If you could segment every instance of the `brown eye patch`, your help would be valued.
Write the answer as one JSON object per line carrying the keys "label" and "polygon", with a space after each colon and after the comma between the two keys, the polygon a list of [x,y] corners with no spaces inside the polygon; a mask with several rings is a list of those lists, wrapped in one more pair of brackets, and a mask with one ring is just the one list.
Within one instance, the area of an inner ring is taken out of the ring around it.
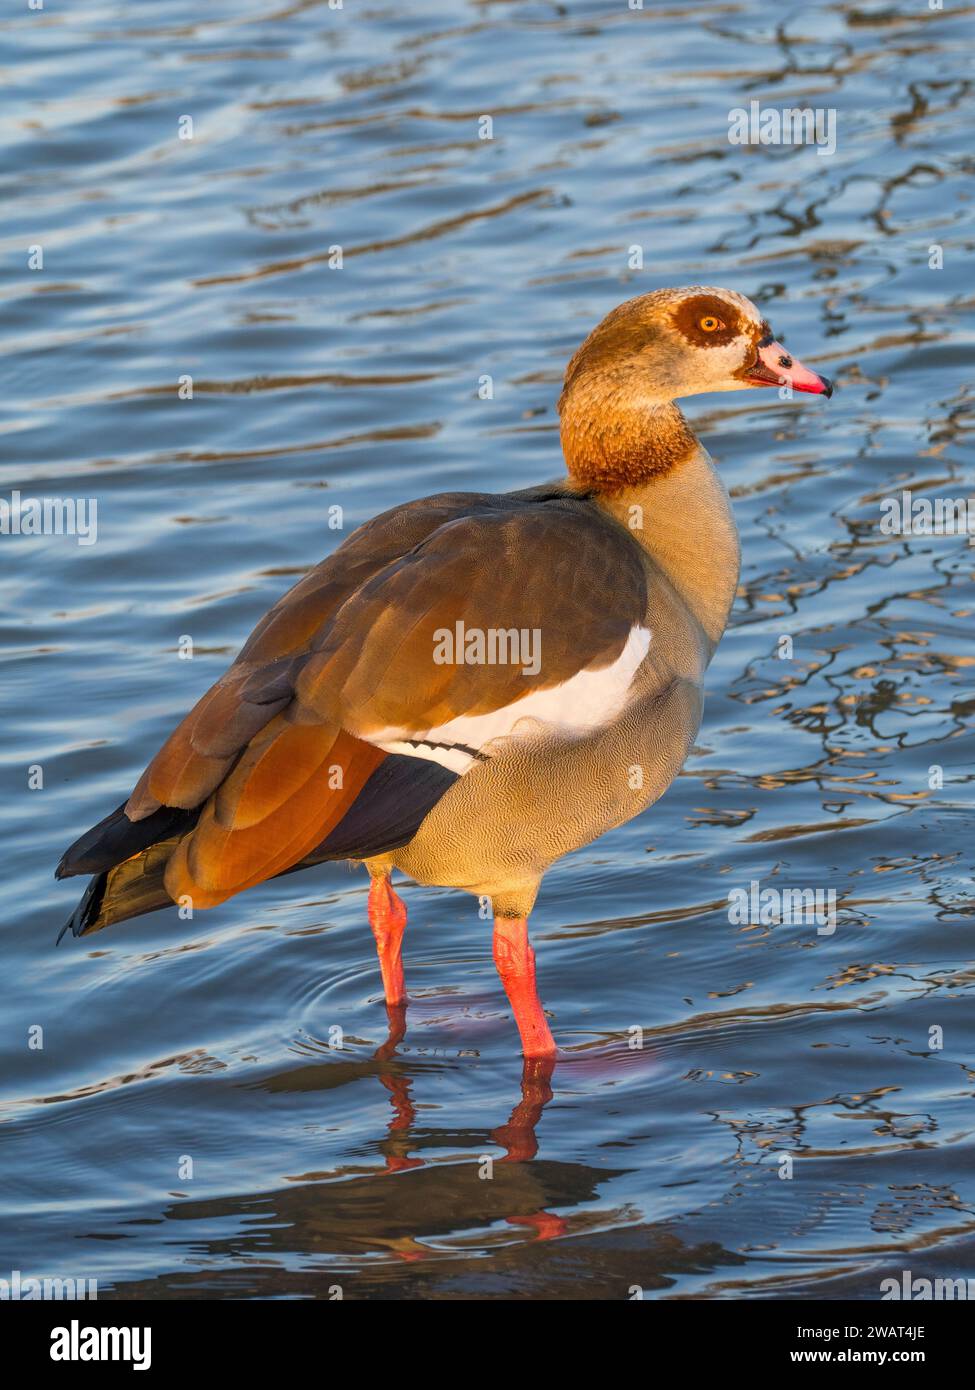
{"label": "brown eye patch", "polygon": [[691,345],[707,347],[725,345],[744,332],[737,310],[732,304],[709,295],[698,295],[682,300],[673,311],[672,324]]}

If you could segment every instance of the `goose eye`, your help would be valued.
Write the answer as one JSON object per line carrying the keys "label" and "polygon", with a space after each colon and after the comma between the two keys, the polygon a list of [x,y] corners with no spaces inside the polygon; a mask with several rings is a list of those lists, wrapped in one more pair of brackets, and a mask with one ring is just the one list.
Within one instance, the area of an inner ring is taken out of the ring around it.
{"label": "goose eye", "polygon": [[706,332],[713,332],[720,328],[724,328],[725,324],[719,319],[712,315],[706,315],[700,319],[699,324],[700,328]]}

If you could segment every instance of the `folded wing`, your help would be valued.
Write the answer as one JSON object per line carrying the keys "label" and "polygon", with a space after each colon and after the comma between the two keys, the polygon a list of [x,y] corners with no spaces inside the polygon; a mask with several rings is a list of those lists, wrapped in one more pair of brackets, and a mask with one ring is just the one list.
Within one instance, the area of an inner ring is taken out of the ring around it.
{"label": "folded wing", "polygon": [[[270,877],[324,857],[364,857],[406,842],[446,788],[500,738],[516,737],[520,720],[542,721],[568,736],[614,716],[647,648],[645,580],[636,545],[590,504],[557,491],[547,495],[446,494],[388,512],[362,528],[268,612],[225,675],[201,699],[151,761],[126,805],[76,842],[63,858],[58,874],[105,871],[167,845],[160,872],[168,898],[207,907]],[[135,879],[137,866],[130,863],[120,878]],[[140,879],[140,903],[153,900]],[[103,924],[90,914],[83,931]]]}

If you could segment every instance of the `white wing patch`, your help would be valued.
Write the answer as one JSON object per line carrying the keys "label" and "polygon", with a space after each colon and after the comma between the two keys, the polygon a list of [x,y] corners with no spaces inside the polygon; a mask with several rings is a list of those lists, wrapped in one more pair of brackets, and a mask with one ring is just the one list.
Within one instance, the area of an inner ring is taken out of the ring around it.
{"label": "white wing patch", "polygon": [[390,727],[359,735],[388,752],[401,753],[434,761],[462,775],[477,759],[482,749],[494,740],[517,732],[517,726],[524,720],[539,721],[572,738],[612,721],[623,709],[634,675],[648,652],[651,636],[649,628],[634,626],[617,660],[603,668],[582,670],[558,686],[537,690],[499,709],[484,714],[459,716],[433,728],[418,730]]}

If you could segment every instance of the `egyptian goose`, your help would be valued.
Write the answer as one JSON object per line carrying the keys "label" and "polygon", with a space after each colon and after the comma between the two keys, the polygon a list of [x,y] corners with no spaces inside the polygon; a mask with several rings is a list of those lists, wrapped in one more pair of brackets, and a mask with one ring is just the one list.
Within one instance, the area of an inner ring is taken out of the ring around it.
{"label": "egyptian goose", "polygon": [[398,506],[363,525],[270,609],[227,671],[181,722],[150,763],[127,801],[71,845],[56,875],[94,874],[66,928],[80,936],[174,902],[202,910],[277,875],[330,859],[363,860],[371,876],[368,909],[388,1005],[406,999],[400,950],[407,910],[389,882],[394,867],[420,884],[460,888],[491,904],[495,962],[518,1024],[525,1058],[553,1057],[556,1048],[537,994],[527,923],[544,872],[557,859],[645,810],[675,779],[692,745],[701,717],[703,675],[725,627],[738,579],[739,543],[727,493],[709,456],[672,400],[692,394],[770,386],[830,395],[830,383],[786,353],[753,303],[734,291],[696,286],[652,292],[618,305],[593,331],[569,362],[559,406],[567,479],[505,494],[449,492]]}

